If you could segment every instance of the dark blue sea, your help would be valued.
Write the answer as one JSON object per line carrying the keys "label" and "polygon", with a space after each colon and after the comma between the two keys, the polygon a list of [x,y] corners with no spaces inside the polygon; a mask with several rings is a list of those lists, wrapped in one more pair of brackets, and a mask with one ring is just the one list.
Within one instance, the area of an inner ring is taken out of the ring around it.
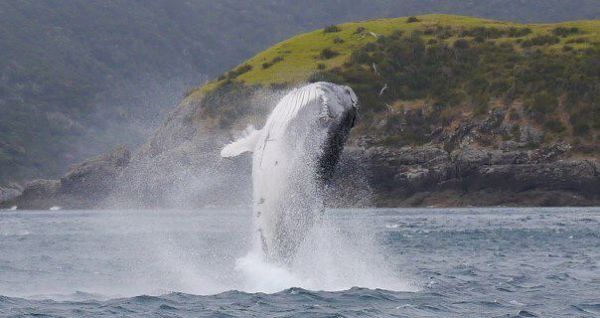
{"label": "dark blue sea", "polygon": [[292,264],[286,266],[268,263],[252,253],[252,221],[249,209],[227,209],[139,211],[0,211],[0,316],[5,317],[554,317],[600,317],[600,208],[372,209],[327,211],[325,220],[307,238]]}

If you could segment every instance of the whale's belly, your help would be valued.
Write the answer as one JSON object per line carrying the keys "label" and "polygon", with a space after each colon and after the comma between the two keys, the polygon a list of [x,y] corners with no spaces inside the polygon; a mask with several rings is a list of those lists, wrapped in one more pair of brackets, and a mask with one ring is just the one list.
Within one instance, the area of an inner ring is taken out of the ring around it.
{"label": "whale's belly", "polygon": [[253,201],[255,224],[261,241],[260,243],[267,257],[278,261],[287,262],[304,239],[306,233],[312,226],[322,210],[321,185],[315,177],[316,173],[316,165],[311,162],[315,151],[320,151],[320,147],[297,142],[303,136],[289,131],[280,133],[268,132],[259,142],[253,158]]}

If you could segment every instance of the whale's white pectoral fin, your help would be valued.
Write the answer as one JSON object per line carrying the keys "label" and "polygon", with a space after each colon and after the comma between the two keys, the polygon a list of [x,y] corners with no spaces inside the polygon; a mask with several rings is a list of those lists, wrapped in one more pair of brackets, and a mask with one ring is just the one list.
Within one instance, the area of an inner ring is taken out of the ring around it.
{"label": "whale's white pectoral fin", "polygon": [[221,151],[220,155],[225,158],[230,157],[234,157],[246,152],[253,152],[258,141],[260,133],[260,130],[256,130],[253,126],[248,126],[244,132],[243,136],[225,146]]}

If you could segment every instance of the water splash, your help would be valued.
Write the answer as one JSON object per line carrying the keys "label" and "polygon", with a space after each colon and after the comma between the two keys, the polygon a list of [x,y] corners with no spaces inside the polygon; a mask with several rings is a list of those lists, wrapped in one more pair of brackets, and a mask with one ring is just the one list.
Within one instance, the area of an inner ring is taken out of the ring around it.
{"label": "water splash", "polygon": [[242,275],[241,290],[252,292],[262,292],[273,293],[292,287],[298,287],[311,290],[339,291],[356,287],[377,288],[400,291],[415,291],[419,288],[411,282],[403,279],[387,262],[373,233],[369,233],[364,226],[363,221],[357,220],[346,229],[341,229],[335,221],[340,221],[326,218],[314,227],[298,249],[293,262],[285,265],[271,262],[264,254],[261,249],[255,247],[246,255],[237,260],[235,269]]}

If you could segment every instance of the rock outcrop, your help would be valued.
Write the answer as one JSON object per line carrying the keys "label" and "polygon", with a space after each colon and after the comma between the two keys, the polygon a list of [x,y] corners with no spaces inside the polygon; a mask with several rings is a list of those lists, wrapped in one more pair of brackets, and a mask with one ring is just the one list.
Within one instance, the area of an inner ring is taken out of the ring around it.
{"label": "rock outcrop", "polygon": [[600,203],[600,162],[596,159],[578,159],[569,157],[565,145],[560,144],[545,148],[532,150],[499,150],[467,146],[448,153],[442,148],[430,145],[419,147],[405,147],[398,149],[375,147],[364,150],[369,159],[371,175],[371,184],[376,195],[376,202],[385,206],[467,206],[520,205],[529,206],[596,205]]}
{"label": "rock outcrop", "polygon": [[0,202],[11,200],[17,197],[21,194],[23,189],[20,185],[16,184],[9,184],[5,186],[0,186]]}
{"label": "rock outcrop", "polygon": [[25,185],[21,194],[3,202],[2,206],[16,206],[21,209],[47,209],[54,206],[73,209],[98,207],[112,192],[115,187],[117,177],[130,161],[131,153],[127,148],[120,146],[110,153],[93,158],[78,165],[73,166],[67,174],[59,180],[34,180]]}

